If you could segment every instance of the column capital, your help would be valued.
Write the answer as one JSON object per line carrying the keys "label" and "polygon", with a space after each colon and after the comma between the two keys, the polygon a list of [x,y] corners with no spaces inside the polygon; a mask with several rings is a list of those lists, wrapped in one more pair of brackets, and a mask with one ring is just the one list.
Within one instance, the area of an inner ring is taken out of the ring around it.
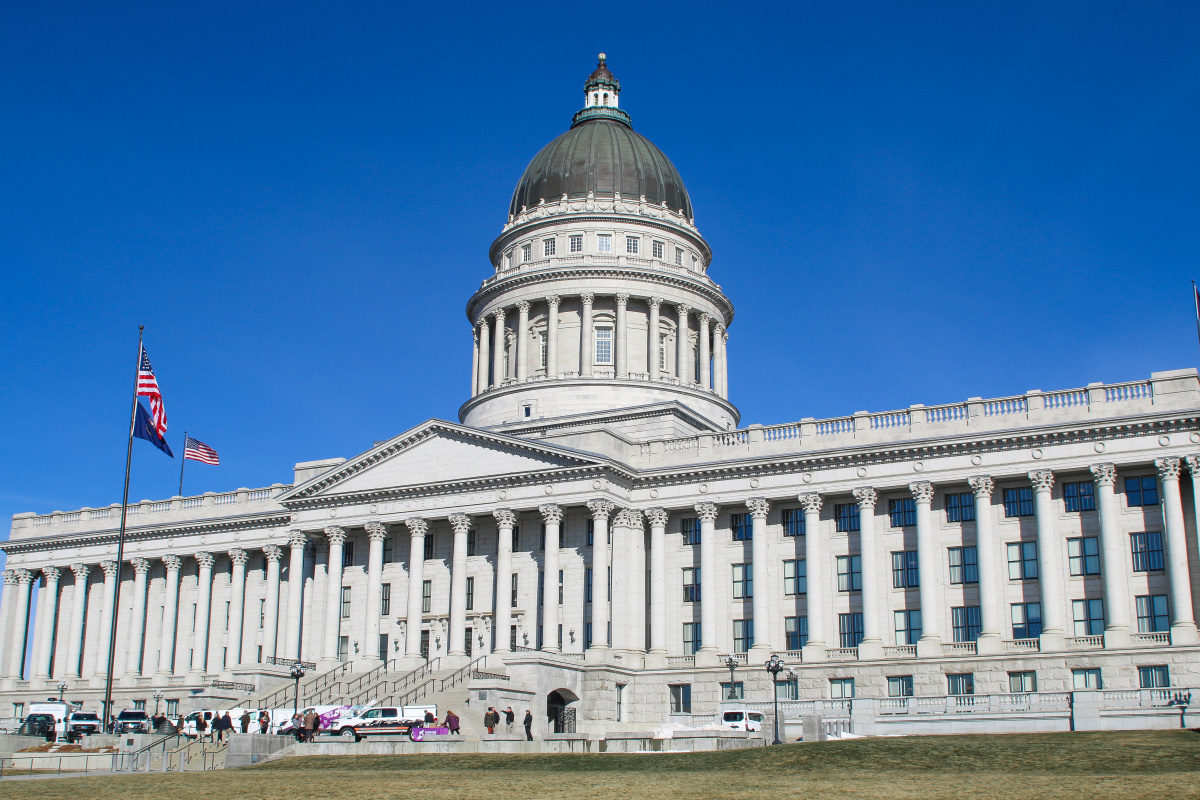
{"label": "column capital", "polygon": [[507,313],[505,308],[502,306],[494,309],[490,312],[495,318],[498,325],[503,323]]}
{"label": "column capital", "polygon": [[817,493],[806,493],[798,496],[798,501],[803,505],[806,512],[819,513],[821,510],[823,502],[821,495]]}
{"label": "column capital", "polygon": [[1174,457],[1157,458],[1154,463],[1162,480],[1178,480],[1181,467],[1181,459]]}
{"label": "column capital", "polygon": [[467,515],[459,513],[449,515],[449,521],[456,534],[465,533],[471,528],[471,519]]}
{"label": "column capital", "polygon": [[6,585],[15,585],[17,581],[15,571],[13,570],[4,570],[3,575],[3,583]]}
{"label": "column capital", "polygon": [[345,530],[339,526],[328,526],[324,528],[324,534],[330,546],[343,544],[345,540],[346,536]]}
{"label": "column capital", "polygon": [[[34,574],[32,571],[25,569],[17,569],[12,572],[14,572],[17,584],[28,585],[33,582]],[[112,562],[103,562],[106,563],[114,563]]]}
{"label": "column capital", "polygon": [[196,552],[193,556],[201,568],[207,568],[211,569],[215,562],[215,558],[211,553],[205,552]]}
{"label": "column capital", "polygon": [[[162,560],[165,566],[167,572],[179,572],[182,566],[182,560],[177,556],[169,554],[162,557]],[[77,578],[79,574],[78,570],[76,570]],[[73,565],[71,569],[75,569],[75,565]],[[86,578],[86,571],[84,575]]]}
{"label": "column capital", "polygon": [[248,561],[249,556],[248,552],[242,549],[235,548],[227,551],[227,554],[233,564],[244,567]]}
{"label": "column capital", "polygon": [[681,316],[685,316],[691,311],[691,307],[684,303],[676,303],[676,307],[677,313]]}
{"label": "column capital", "polygon": [[699,321],[701,325],[707,325],[712,318],[707,312],[702,312],[697,315]]}
{"label": "column capital", "polygon": [[591,292],[584,292],[579,295],[583,304],[588,305],[593,305],[595,295]]}
{"label": "column capital", "polygon": [[282,549],[275,545],[267,545],[262,548],[264,555],[268,561],[277,562],[282,558]]}
{"label": "column capital", "polygon": [[545,523],[550,524],[560,524],[565,514],[559,505],[552,503],[539,506],[539,510]]}
{"label": "column capital", "polygon": [[530,301],[526,300],[520,300],[517,304],[518,311],[521,313],[527,314],[531,306]]}
{"label": "column capital", "polygon": [[614,525],[618,527],[634,529],[643,529],[643,517],[640,511],[629,509],[622,509],[615,514]]}
{"label": "column capital", "polygon": [[994,483],[991,477],[987,475],[977,475],[968,478],[968,483],[977,498],[990,498],[994,490]]}
{"label": "column capital", "polygon": [[134,570],[135,574],[146,575],[150,570],[152,565],[148,559],[137,557],[130,559],[130,563]]}
{"label": "column capital", "polygon": [[1114,464],[1108,463],[1090,465],[1090,470],[1094,477],[1095,482],[1101,486],[1114,486],[1116,479],[1116,468]]}
{"label": "column capital", "polygon": [[726,328],[723,322],[718,320],[714,324],[714,331],[718,337],[724,337],[726,334]]}
{"label": "column capital", "polygon": [[663,507],[652,507],[644,511],[646,517],[652,527],[665,527],[669,518],[668,512]]}
{"label": "column capital", "polygon": [[44,567],[40,569],[42,574],[48,582],[57,582],[60,580],[62,572],[58,567]]}
{"label": "column capital", "polygon": [[656,310],[660,308],[660,307],[663,302],[663,298],[652,296],[647,299],[648,304],[651,308]]}
{"label": "column capital", "polygon": [[612,513],[616,510],[616,506],[612,501],[605,499],[595,499],[587,501],[587,506],[591,512],[594,520],[607,520]]}
{"label": "column capital", "polygon": [[859,487],[852,490],[852,493],[861,510],[873,510],[877,504],[878,498],[876,490],[872,487]]}
{"label": "column capital", "polygon": [[371,541],[381,541],[388,535],[389,531],[388,527],[383,523],[376,521],[369,521],[364,526]]}
{"label": "column capital", "polygon": [[1052,471],[1048,470],[1036,470],[1028,472],[1028,476],[1035,492],[1047,492],[1051,491],[1054,483],[1054,475]]}
{"label": "column capital", "polygon": [[764,519],[767,517],[769,509],[769,501],[765,498],[757,497],[746,500],[746,505],[753,518]]}
{"label": "column capital", "polygon": [[1182,458],[1189,472],[1194,476],[1200,476],[1200,455],[1189,455]]}
{"label": "column capital", "polygon": [[477,345],[479,341],[479,331],[477,327],[473,327],[473,342]]}
{"label": "column capital", "polygon": [[615,295],[616,301],[616,305],[620,308],[626,308],[630,295],[626,293],[620,293]]}
{"label": "column capital", "polygon": [[76,564],[72,564],[70,567],[74,574],[77,582],[86,581],[90,572],[90,565],[78,563]]}
{"label": "column capital", "polygon": [[498,526],[510,528],[516,524],[516,514],[511,509],[503,508],[493,510],[493,516],[497,522]]}
{"label": "column capital", "polygon": [[308,537],[306,533],[300,530],[291,530],[288,534],[288,540],[289,546],[293,548],[300,547],[305,547],[308,541]]}
{"label": "column capital", "polygon": [[99,564],[104,574],[106,580],[115,577],[117,570],[117,561],[104,561]]}
{"label": "column capital", "polygon": [[701,520],[708,522],[714,522],[718,513],[718,508],[713,502],[702,502],[694,504],[694,509]]}
{"label": "column capital", "polygon": [[416,517],[412,517],[403,521],[412,536],[419,536],[423,537],[428,531],[428,521],[422,518]]}
{"label": "column capital", "polygon": [[931,503],[934,493],[934,487],[929,481],[918,481],[909,484],[909,489],[917,503]]}
{"label": "column capital", "polygon": [[477,324],[477,327],[479,331],[479,335],[482,337],[486,336],[486,332],[490,330],[490,326],[485,313],[484,313]]}
{"label": "column capital", "polygon": [[546,296],[545,300],[551,309],[557,309],[560,305],[561,301],[561,297],[555,293],[550,295]]}

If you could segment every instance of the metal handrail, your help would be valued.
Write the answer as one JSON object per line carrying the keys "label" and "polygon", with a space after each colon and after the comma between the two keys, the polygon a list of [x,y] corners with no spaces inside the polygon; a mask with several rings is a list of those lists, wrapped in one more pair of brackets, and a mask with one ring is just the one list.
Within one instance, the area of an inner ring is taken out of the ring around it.
{"label": "metal handrail", "polygon": [[[396,679],[391,683],[389,699],[396,692],[416,682],[436,669],[440,662],[440,658],[435,658],[419,666],[415,669]],[[371,697],[372,692],[382,691],[388,682],[386,680],[370,685],[367,689],[349,697],[349,705],[355,705],[361,704]]]}
{"label": "metal handrail", "polygon": [[[347,662],[337,666],[330,670],[317,676],[306,684],[302,684],[300,688],[301,697],[306,701],[311,694],[325,688],[326,684],[335,677],[339,677],[347,671],[352,669],[353,662]],[[272,710],[281,706],[280,702],[286,702],[288,696],[295,692],[294,685],[285,685],[263,698],[257,701],[259,710]],[[296,705],[306,704],[297,702]]]}
{"label": "metal handrail", "polygon": [[354,692],[366,685],[371,683],[378,679],[379,676],[387,673],[396,662],[396,659],[390,659],[361,676],[347,683],[346,688],[346,692]]}

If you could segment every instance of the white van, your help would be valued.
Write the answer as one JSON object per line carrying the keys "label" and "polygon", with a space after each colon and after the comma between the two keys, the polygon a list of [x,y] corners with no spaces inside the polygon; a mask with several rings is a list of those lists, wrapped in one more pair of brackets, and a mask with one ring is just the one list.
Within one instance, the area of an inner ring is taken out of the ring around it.
{"label": "white van", "polygon": [[733,730],[756,731],[761,731],[765,717],[763,713],[746,709],[729,709],[722,712],[720,725]]}

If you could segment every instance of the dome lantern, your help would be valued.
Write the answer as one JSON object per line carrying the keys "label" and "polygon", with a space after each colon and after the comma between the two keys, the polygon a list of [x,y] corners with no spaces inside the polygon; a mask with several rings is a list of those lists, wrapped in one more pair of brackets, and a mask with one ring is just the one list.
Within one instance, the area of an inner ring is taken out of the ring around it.
{"label": "dome lantern", "polygon": [[592,119],[611,119],[631,126],[630,116],[619,108],[620,83],[607,67],[605,53],[599,53],[597,67],[585,82],[584,90],[585,96],[585,107],[573,116],[573,126]]}

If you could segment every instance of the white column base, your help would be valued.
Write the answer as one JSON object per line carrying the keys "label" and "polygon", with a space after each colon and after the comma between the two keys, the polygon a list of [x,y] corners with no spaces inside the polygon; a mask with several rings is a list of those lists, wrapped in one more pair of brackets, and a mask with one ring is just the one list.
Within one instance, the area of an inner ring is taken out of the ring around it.
{"label": "white column base", "polygon": [[1002,640],[1000,634],[982,634],[976,642],[978,655],[990,655],[1001,654],[1003,649]]}
{"label": "white column base", "polygon": [[883,647],[881,639],[865,639],[860,642],[858,649],[858,658],[860,661],[875,660],[880,660],[883,656]]}
{"label": "white column base", "polygon": [[695,654],[695,666],[698,667],[718,666],[723,664],[723,656],[717,652],[715,648],[709,649],[702,648]]}
{"label": "white column base", "polygon": [[1200,643],[1200,634],[1195,623],[1190,621],[1181,621],[1172,625],[1170,629],[1171,645],[1194,645]]}
{"label": "white column base", "polygon": [[940,637],[934,636],[922,636],[917,643],[917,657],[921,658],[932,657],[941,657],[941,641]]}
{"label": "white column base", "polygon": [[1104,649],[1125,649],[1131,646],[1132,642],[1130,629],[1124,626],[1106,629],[1104,633]]}
{"label": "white column base", "polygon": [[802,663],[824,662],[826,659],[826,647],[824,642],[810,642],[802,647]]}
{"label": "white column base", "polygon": [[1040,652],[1063,652],[1066,648],[1064,634],[1060,631],[1044,631],[1039,638],[1039,648]]}
{"label": "white column base", "polygon": [[763,665],[768,661],[775,651],[769,645],[763,644],[754,644],[747,653],[747,664],[754,665]]}
{"label": "white column base", "polygon": [[645,669],[665,669],[667,666],[667,655],[666,651],[655,651],[651,650],[647,655],[645,659]]}

